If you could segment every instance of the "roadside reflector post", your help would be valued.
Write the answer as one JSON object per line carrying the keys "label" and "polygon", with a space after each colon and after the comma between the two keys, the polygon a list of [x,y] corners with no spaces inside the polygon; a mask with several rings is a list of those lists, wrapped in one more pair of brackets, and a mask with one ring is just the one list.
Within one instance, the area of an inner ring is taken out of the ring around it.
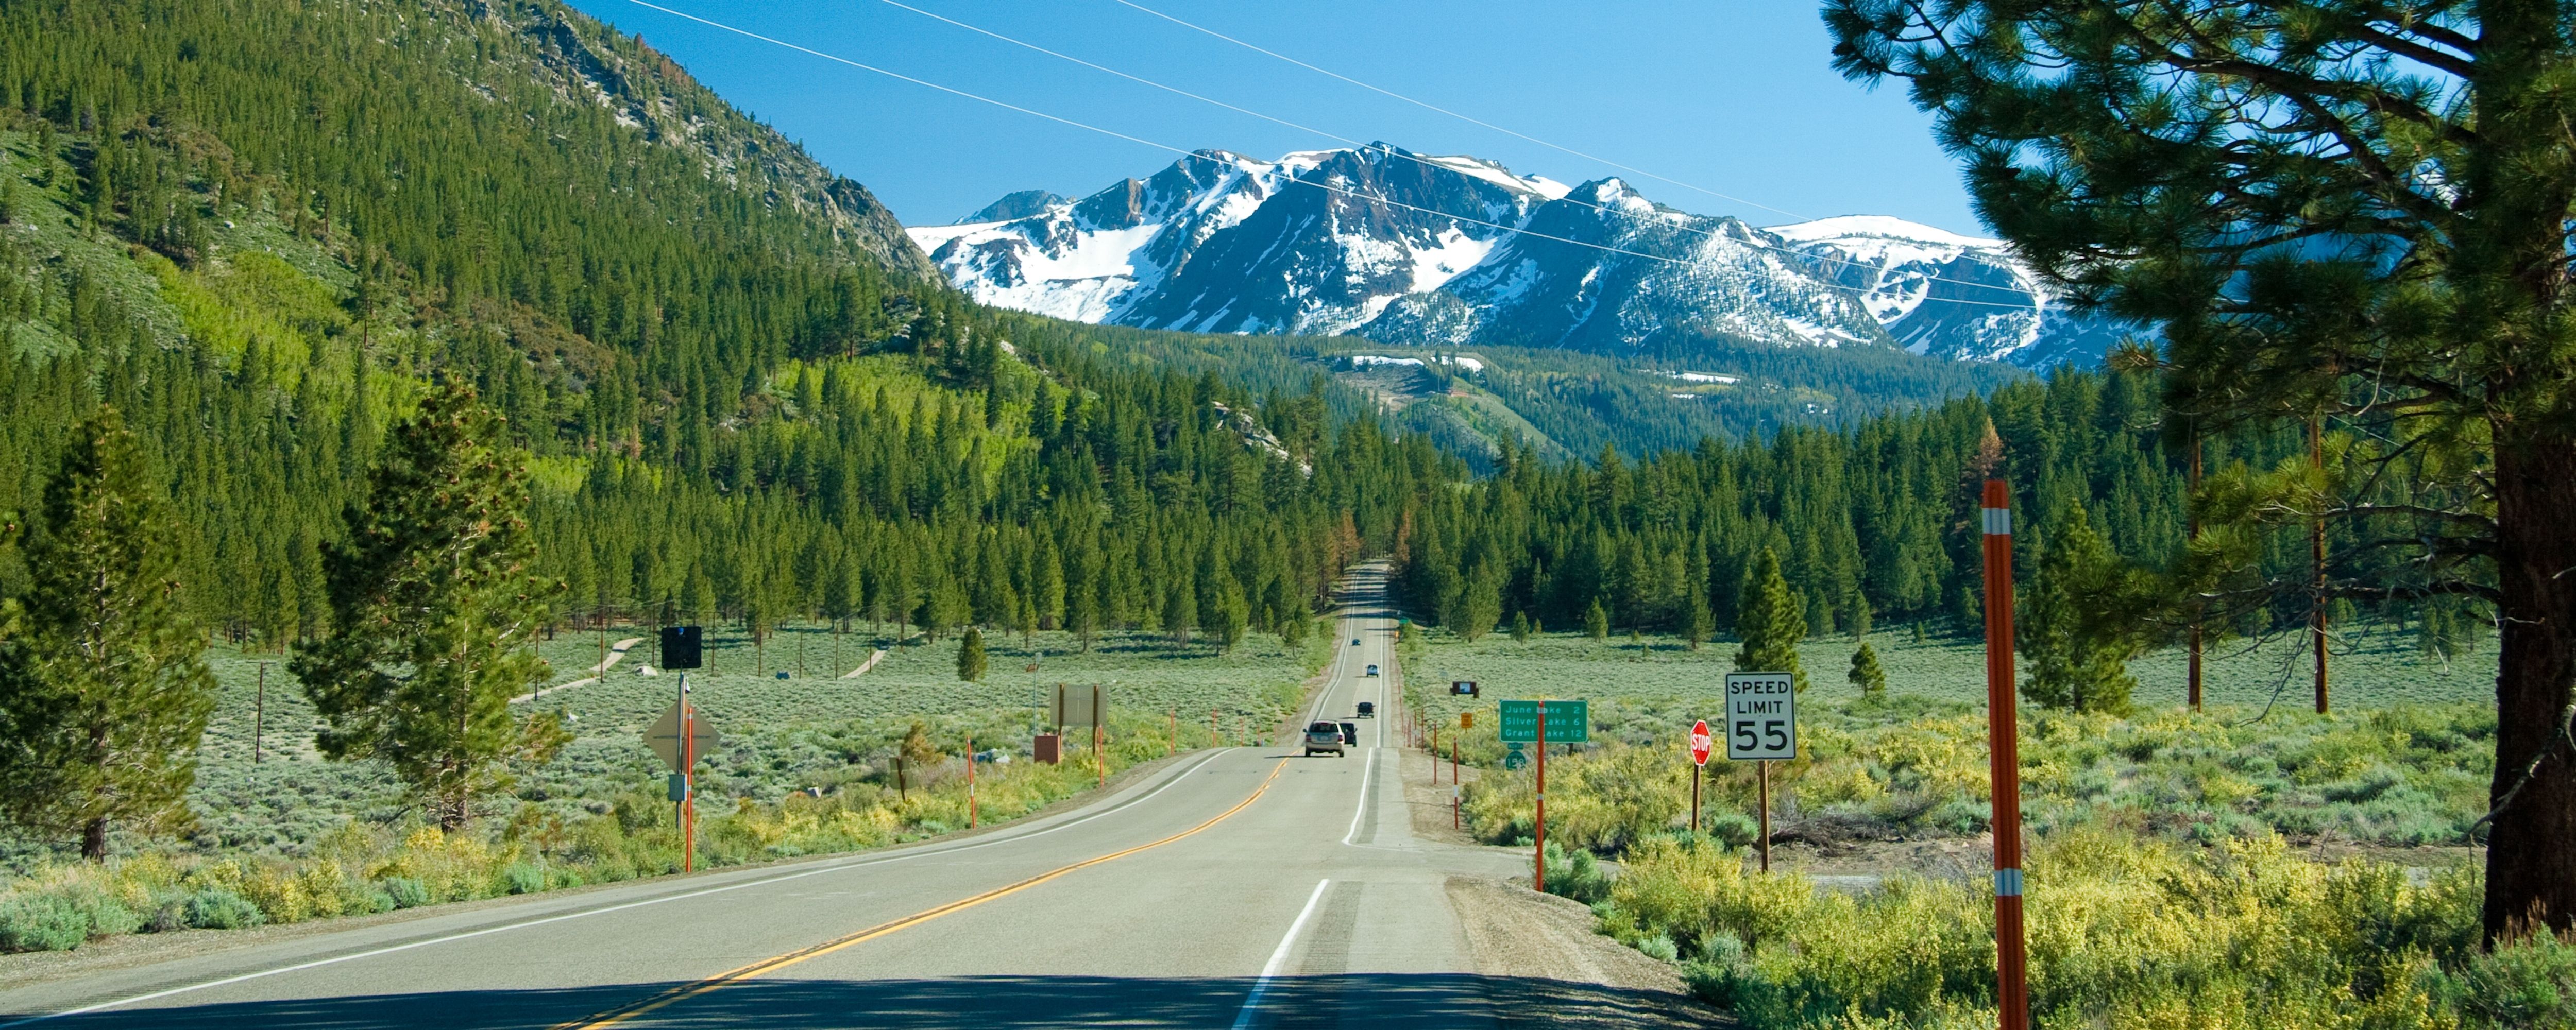
{"label": "roadside reflector post", "polygon": [[1545,761],[1548,740],[1545,715],[1546,706],[1543,702],[1537,705],[1537,754],[1535,800],[1535,861],[1534,886],[1537,891],[1544,893],[1545,775]]}
{"label": "roadside reflector post", "polygon": [[1098,786],[1105,789],[1106,768],[1105,747],[1105,712],[1102,704],[1104,691],[1096,683],[1093,688],[1093,720],[1095,732],[1094,749],[1095,760],[1098,765]]}
{"label": "roadside reflector post", "polygon": [[2009,490],[2004,480],[1988,479],[1983,488],[1983,564],[1988,684],[1998,992],[2001,1030],[2027,1030],[2029,1023],[2026,974],[2020,801],[2019,797]]}
{"label": "roadside reflector post", "polygon": [[970,734],[966,739],[966,745],[968,772],[967,779],[970,829],[975,828],[977,823],[976,768],[976,755],[973,738]]}
{"label": "roadside reflector post", "polygon": [[1176,753],[1178,741],[1177,728],[1177,708],[1170,710],[1168,715],[1169,725],[1169,744],[1167,748],[1167,755]]}

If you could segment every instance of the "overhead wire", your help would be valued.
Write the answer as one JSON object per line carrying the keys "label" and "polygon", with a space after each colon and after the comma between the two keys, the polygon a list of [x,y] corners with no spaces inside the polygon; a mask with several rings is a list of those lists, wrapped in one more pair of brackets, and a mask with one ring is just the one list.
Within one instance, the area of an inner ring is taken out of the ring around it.
{"label": "overhead wire", "polygon": [[[1443,171],[1458,172],[1455,167],[1380,143],[1366,143],[1334,132],[1285,119],[1113,68],[897,0],[878,0],[884,4],[1097,71],[1197,101],[1368,150]],[[1798,259],[1861,269],[1876,269],[1873,265],[1729,236],[1718,230],[1607,205],[1579,200],[1569,195],[1550,199],[1607,214],[1643,222],[1648,221],[1709,238],[1726,237],[1743,246],[1786,254]],[[2027,294],[2018,287],[1969,282],[1931,274],[1926,280],[1965,287]],[[1957,299],[1954,303],[1998,306],[2027,311],[2037,305]]]}
{"label": "overhead wire", "polygon": [[1498,125],[1333,71],[1194,23],[1129,0],[1112,0],[1122,5],[1195,31],[1356,86],[1497,132],[1604,165],[1723,199],[1811,222],[1813,217],[1764,204],[1629,166]]}
{"label": "overhead wire", "polygon": [[[744,37],[963,98],[1194,159],[1217,161],[1191,150],[1000,100],[833,54],[645,0],[627,0],[633,4]],[[1686,267],[1695,267],[1694,261],[1582,240],[1428,208],[1292,175],[1283,180],[1368,202],[1385,205],[1524,236]],[[2021,311],[2033,310],[2033,305],[1957,300],[1950,303],[2003,307]],[[1321,134],[1332,135],[1277,119],[1271,120]],[[973,27],[944,18],[940,19],[963,27]],[[999,34],[979,29],[975,30],[1001,38]],[[1738,241],[1754,248],[1762,245]]]}
{"label": "overhead wire", "polygon": [[[757,40],[954,95],[1191,158],[1216,161],[1194,151],[1040,111],[874,66],[643,0],[627,0],[633,4]],[[1484,220],[1460,216],[1320,182],[1289,176],[1285,181],[1351,197],[1551,241],[1679,265],[1691,264],[1681,259],[1569,238]]]}

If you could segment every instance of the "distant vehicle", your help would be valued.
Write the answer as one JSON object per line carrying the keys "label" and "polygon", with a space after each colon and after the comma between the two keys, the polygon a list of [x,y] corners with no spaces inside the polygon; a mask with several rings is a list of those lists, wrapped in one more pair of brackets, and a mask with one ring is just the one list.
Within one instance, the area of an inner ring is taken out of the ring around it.
{"label": "distant vehicle", "polygon": [[1356,746],[1357,741],[1357,725],[1352,722],[1340,722],[1338,724],[1343,741],[1347,744]]}
{"label": "distant vehicle", "polygon": [[1304,756],[1311,757],[1321,752],[1329,752],[1340,758],[1344,753],[1344,739],[1340,725],[1334,722],[1318,721],[1310,724],[1305,733]]}
{"label": "distant vehicle", "polygon": [[1350,641],[1352,646],[1358,646],[1362,643],[1360,638],[1354,638]]}
{"label": "distant vehicle", "polygon": [[1356,704],[1356,717],[1363,718],[1374,718],[1374,702],[1363,701]]}
{"label": "distant vehicle", "polygon": [[1379,666],[1371,664],[1366,667],[1366,671],[1365,675],[1369,677],[1376,677],[1380,675]]}

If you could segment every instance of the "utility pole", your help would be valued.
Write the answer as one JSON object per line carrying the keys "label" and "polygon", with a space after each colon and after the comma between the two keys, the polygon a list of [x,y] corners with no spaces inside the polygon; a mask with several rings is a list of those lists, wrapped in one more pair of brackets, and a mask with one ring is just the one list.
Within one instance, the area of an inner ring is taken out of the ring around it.
{"label": "utility pole", "polygon": [[[2196,713],[2203,710],[2203,629],[2199,602],[2194,600],[2192,620],[2188,632],[2187,681],[2187,700],[2189,709]],[[2196,542],[2201,533],[2196,508],[2188,501],[2197,497],[2202,477],[2204,449],[2195,420],[2190,435],[2188,465],[2187,539]]]}
{"label": "utility pole", "polygon": [[258,664],[257,686],[255,696],[254,725],[254,764],[259,764],[262,759],[262,737],[264,730],[264,709],[265,675],[270,662],[261,660]]}
{"label": "utility pole", "polygon": [[[2312,579],[2312,644],[2314,655],[2314,703],[2317,714],[2329,712],[2329,695],[2326,581],[2326,546],[2322,491],[2318,509],[2311,518]],[[2322,451],[2322,414],[2312,416],[2308,425],[2311,466],[2321,482],[2323,478]]]}

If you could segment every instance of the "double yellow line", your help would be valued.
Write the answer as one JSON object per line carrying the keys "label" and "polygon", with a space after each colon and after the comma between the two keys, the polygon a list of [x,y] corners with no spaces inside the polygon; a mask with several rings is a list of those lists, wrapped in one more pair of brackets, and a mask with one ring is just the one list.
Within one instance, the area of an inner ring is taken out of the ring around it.
{"label": "double yellow line", "polygon": [[1164,838],[1057,868],[1012,884],[945,904],[828,941],[733,969],[709,978],[675,987],[638,1001],[556,1026],[553,1030],[592,1030],[616,1025],[733,984],[758,977],[1033,888],[1073,872],[1150,850],[1193,836],[1237,814],[1262,796],[1286,767],[1288,759],[1282,758],[1254,792],[1227,810],[1195,826]]}

